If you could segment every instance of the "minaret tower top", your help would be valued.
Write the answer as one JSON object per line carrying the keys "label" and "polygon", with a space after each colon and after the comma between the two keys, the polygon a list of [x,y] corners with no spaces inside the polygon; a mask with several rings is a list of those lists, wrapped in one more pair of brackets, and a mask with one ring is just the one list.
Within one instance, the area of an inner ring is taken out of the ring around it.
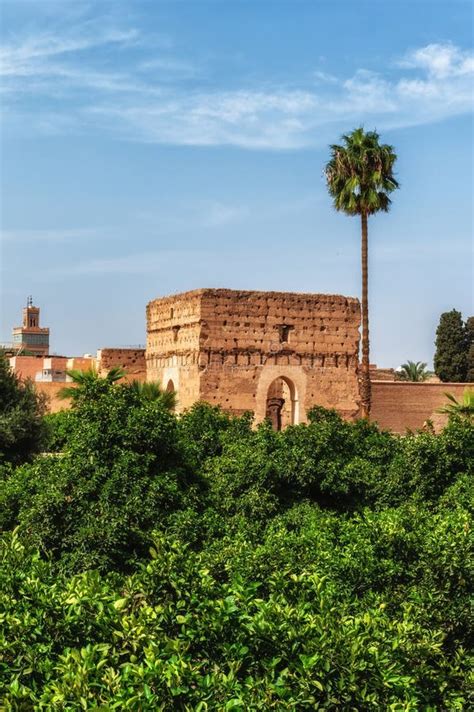
{"label": "minaret tower top", "polygon": [[33,301],[32,296],[28,296],[26,306],[23,310],[23,321],[22,326],[14,327],[13,332],[13,342],[16,348],[23,352],[26,352],[33,355],[44,356],[49,353],[49,336],[50,332],[49,328],[40,328],[40,308],[33,305]]}

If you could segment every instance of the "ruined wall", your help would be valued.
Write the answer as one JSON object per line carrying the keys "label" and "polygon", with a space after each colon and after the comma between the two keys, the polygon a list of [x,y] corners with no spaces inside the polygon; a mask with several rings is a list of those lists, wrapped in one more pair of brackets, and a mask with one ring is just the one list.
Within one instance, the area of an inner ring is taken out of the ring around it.
{"label": "ruined wall", "polygon": [[388,429],[402,434],[408,429],[416,430],[423,427],[426,420],[432,419],[437,429],[443,426],[447,419],[446,417],[436,413],[436,410],[449,402],[445,395],[446,392],[453,394],[457,399],[462,399],[463,392],[467,388],[474,390],[474,384],[452,383],[435,383],[429,382],[419,383],[374,381],[372,385],[372,402],[371,419],[377,422],[381,428]]}
{"label": "ruined wall", "polygon": [[269,389],[275,378],[283,377],[289,385],[296,422],[305,421],[307,409],[316,404],[337,408],[344,416],[353,417],[358,411],[358,386],[357,382],[359,307],[357,300],[340,296],[306,294],[205,289],[157,300],[148,305],[147,373],[149,379],[158,379],[165,385],[171,377],[177,390],[180,410],[201,399],[235,413],[251,410],[255,413],[257,422],[265,419]]}
{"label": "ruined wall", "polygon": [[115,367],[122,367],[126,372],[126,380],[133,380],[146,381],[146,370],[145,349],[139,348],[102,348],[97,353],[97,368],[100,374],[106,373],[111,369]]}
{"label": "ruined wall", "polygon": [[390,381],[392,382],[396,380],[396,374],[395,369],[391,368],[378,368],[375,366],[371,365],[369,373],[371,381]]}
{"label": "ruined wall", "polygon": [[357,300],[340,296],[273,292],[255,292],[227,290],[205,290],[202,303],[201,353],[208,360],[201,374],[201,398],[238,413],[248,410],[254,410],[257,422],[265,419],[269,389],[276,378],[286,377],[294,396],[295,421],[305,421],[307,410],[315,404],[335,407],[348,417],[355,415],[358,409],[358,388],[356,374],[358,345],[359,305]]}
{"label": "ruined wall", "polygon": [[181,411],[188,408],[200,398],[199,381],[200,354],[199,343],[201,324],[201,298],[203,290],[198,290],[151,301],[147,306],[147,336],[146,361],[147,381],[159,381],[164,388],[173,389],[177,392],[178,399],[177,410]]}

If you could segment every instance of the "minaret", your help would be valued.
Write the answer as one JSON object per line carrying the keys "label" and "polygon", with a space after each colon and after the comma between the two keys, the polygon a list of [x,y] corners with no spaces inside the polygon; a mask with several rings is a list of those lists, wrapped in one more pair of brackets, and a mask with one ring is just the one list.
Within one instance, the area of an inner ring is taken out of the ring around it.
{"label": "minaret", "polygon": [[49,351],[49,328],[40,328],[40,308],[33,305],[32,297],[30,295],[27,300],[27,304],[23,311],[23,322],[22,326],[13,328],[13,344],[19,351],[26,352],[33,355],[44,356],[48,355]]}

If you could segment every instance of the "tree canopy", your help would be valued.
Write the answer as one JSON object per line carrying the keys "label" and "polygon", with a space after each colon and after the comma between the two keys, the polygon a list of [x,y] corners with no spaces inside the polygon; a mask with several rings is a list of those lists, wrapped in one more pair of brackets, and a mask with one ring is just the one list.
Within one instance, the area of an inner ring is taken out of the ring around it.
{"label": "tree canopy", "polygon": [[160,398],[145,398],[138,388],[101,379],[81,394],[68,412],[48,416],[51,447],[25,464],[4,469],[0,500],[0,699],[7,710],[79,709],[231,711],[262,710],[463,710],[469,708],[472,637],[474,425],[454,412],[439,436],[429,431],[396,436],[363,419],[350,423],[320,406],[309,413],[309,422],[275,432],[266,422],[253,429],[250,414],[232,418],[219,409],[202,403],[177,417]]}
{"label": "tree canopy", "polygon": [[349,215],[370,215],[380,211],[388,211],[391,203],[390,195],[399,185],[393,174],[394,165],[397,157],[392,146],[379,143],[379,134],[375,131],[365,132],[362,127],[342,136],[342,144],[331,144],[331,158],[325,169],[329,193],[333,199],[336,210],[344,212]]}
{"label": "tree canopy", "polygon": [[454,309],[449,312],[446,312],[441,315],[439,324],[436,333],[436,340],[435,344],[436,348],[434,359],[434,369],[437,376],[444,382],[465,382],[467,375],[467,349],[466,331],[463,322],[461,312]]}
{"label": "tree canopy", "polygon": [[36,392],[34,385],[31,381],[21,381],[11,368],[4,353],[0,351],[0,463],[4,461],[18,464],[27,460],[41,448],[45,430],[42,416],[45,410],[45,398]]}
{"label": "tree canopy", "polygon": [[430,377],[431,373],[427,368],[427,363],[423,362],[415,362],[408,360],[407,363],[402,364],[397,374],[398,378],[401,380],[416,382],[422,382],[426,380]]}

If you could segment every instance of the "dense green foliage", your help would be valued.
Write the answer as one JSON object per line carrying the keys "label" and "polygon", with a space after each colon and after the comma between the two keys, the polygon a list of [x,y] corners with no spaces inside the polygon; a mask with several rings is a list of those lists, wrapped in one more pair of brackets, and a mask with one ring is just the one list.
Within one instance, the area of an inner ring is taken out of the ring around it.
{"label": "dense green foliage", "polygon": [[472,326],[463,323],[461,313],[454,309],[442,314],[436,333],[434,364],[435,374],[444,382],[468,382],[468,356],[473,337]]}
{"label": "dense green foliage", "polygon": [[199,478],[191,473],[179,448],[176,418],[158,401],[143,400],[138,392],[126,386],[116,387],[104,381],[95,381],[88,398],[84,395],[76,401],[76,408],[67,415],[67,444],[62,452],[38,458],[32,463],[19,468],[7,481],[0,496],[0,524],[8,528],[20,523],[27,537],[43,551],[50,552],[73,568],[127,568],[131,559],[147,551],[148,543],[147,533],[192,498]]}
{"label": "dense green foliage", "polygon": [[63,387],[58,394],[60,398],[72,400],[73,403],[80,401],[94,393],[100,392],[100,388],[104,389],[109,385],[115,383],[125,376],[125,370],[121,367],[115,367],[107,372],[105,376],[101,376],[95,367],[84,371],[76,369],[71,369],[66,372],[74,385]]}
{"label": "dense green foliage", "polygon": [[472,539],[474,428],[470,420],[454,416],[440,436],[430,432],[394,436],[365,421],[346,423],[333,411],[313,408],[309,423],[274,432],[266,423],[252,430],[250,417],[233,418],[203,403],[177,419],[160,399],[144,399],[136,388],[96,381],[69,413],[48,417],[49,453],[16,468],[6,477],[0,498],[0,517],[5,532],[0,543],[0,696],[7,710],[252,710],[464,710],[470,707],[469,673],[472,667]]}
{"label": "dense green foliage", "polygon": [[44,425],[42,419],[45,404],[43,398],[35,392],[34,386],[31,381],[22,382],[12,371],[4,354],[0,351],[0,467],[5,463],[18,463],[26,461],[41,448],[44,435]]}

